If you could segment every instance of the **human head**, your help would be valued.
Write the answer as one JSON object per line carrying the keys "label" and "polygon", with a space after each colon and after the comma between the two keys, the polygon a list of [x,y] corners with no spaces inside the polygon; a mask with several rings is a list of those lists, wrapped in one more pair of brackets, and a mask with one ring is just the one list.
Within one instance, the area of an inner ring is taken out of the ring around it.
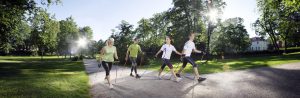
{"label": "human head", "polygon": [[189,40],[193,41],[195,37],[196,34],[193,32],[189,34]]}
{"label": "human head", "polygon": [[107,41],[107,45],[113,45],[114,43],[114,39],[113,38],[109,38]]}
{"label": "human head", "polygon": [[166,44],[171,44],[171,37],[170,36],[166,36],[165,40]]}
{"label": "human head", "polygon": [[138,38],[134,38],[133,41],[136,45],[139,41],[139,39]]}

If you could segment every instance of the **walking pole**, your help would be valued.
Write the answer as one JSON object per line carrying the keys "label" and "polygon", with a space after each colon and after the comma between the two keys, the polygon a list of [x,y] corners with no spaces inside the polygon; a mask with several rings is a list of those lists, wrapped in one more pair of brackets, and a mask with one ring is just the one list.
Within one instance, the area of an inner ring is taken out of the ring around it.
{"label": "walking pole", "polygon": [[[193,87],[192,94],[192,98],[194,98],[194,88],[196,87]],[[196,76],[194,76],[193,85],[192,86],[196,85],[194,83],[196,79]],[[201,58],[201,62],[202,61],[205,54],[204,52]]]}
{"label": "walking pole", "polygon": [[124,68],[123,67],[122,72],[123,74],[123,70],[127,67],[125,67],[127,63],[127,60],[125,60],[125,62],[123,66]]}
{"label": "walking pole", "polygon": [[[100,60],[100,64],[98,61],[97,67],[98,65],[98,69],[97,72],[100,72],[100,69],[102,65]],[[96,72],[95,79],[97,77],[98,73],[97,74]]]}
{"label": "walking pole", "polygon": [[[116,67],[116,74],[115,83],[116,85],[117,79],[117,72],[118,68],[117,65],[115,65]],[[114,62],[115,64],[119,63],[119,61],[116,61]]]}
{"label": "walking pole", "polygon": [[[140,65],[141,67],[144,57],[144,53],[143,52],[141,59],[139,67]],[[146,68],[142,75],[140,76],[143,76],[147,70],[147,68]],[[143,65],[144,67],[146,66],[144,65]]]}
{"label": "walking pole", "polygon": [[195,83],[194,85],[195,79],[196,77],[194,75],[193,85],[191,86],[194,86],[192,92],[192,98],[194,98],[194,91],[195,85],[194,87]]}

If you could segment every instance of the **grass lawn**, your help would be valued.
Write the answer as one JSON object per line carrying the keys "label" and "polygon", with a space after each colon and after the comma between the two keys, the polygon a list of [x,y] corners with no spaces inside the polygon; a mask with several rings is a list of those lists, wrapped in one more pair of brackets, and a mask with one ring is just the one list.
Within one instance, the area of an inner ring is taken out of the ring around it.
{"label": "grass lawn", "polygon": [[[201,66],[197,67],[201,70],[198,71],[202,74],[213,73],[228,71],[246,69],[260,67],[265,67],[269,66],[270,67],[282,64],[297,62],[300,62],[300,52],[295,52],[297,53],[283,54],[285,55],[276,56],[256,57],[234,59],[216,60],[210,61],[209,60],[207,64],[202,64],[200,60],[197,60],[196,63]],[[159,59],[154,59],[156,60],[150,60],[150,65],[148,65],[145,67],[143,68],[147,68],[147,66],[149,66],[148,69],[154,70],[158,70],[160,67],[162,63],[163,62]],[[177,60],[173,59],[172,62],[173,65],[176,70],[176,67],[179,66],[176,71],[182,66],[182,63]],[[188,64],[184,71],[185,72],[191,73],[192,71],[192,66],[189,64]],[[168,71],[170,69],[166,67],[164,71]]]}
{"label": "grass lawn", "polygon": [[44,57],[44,61],[42,62],[40,61],[40,57],[8,56],[0,56],[0,98],[13,98],[17,97],[18,98],[42,98],[46,97],[57,98],[86,98],[90,97],[89,92],[88,77],[84,70],[83,63],[80,61],[76,62],[72,62],[65,60],[61,58],[57,58],[57,56],[48,56]]}

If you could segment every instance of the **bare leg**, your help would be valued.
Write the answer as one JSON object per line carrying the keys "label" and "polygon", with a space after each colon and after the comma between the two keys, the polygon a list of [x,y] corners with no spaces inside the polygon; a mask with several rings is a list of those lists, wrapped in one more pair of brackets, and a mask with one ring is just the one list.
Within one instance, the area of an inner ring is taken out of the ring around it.
{"label": "bare leg", "polygon": [[160,77],[163,70],[161,69],[159,69],[159,72],[158,77]]}
{"label": "bare leg", "polygon": [[178,78],[175,73],[174,70],[175,69],[171,69],[169,70],[173,73],[171,74],[175,77],[176,81]]}
{"label": "bare leg", "polygon": [[109,85],[111,84],[110,76],[109,75],[107,76],[106,77],[107,80]]}
{"label": "bare leg", "polygon": [[193,68],[195,79],[199,79],[200,76],[198,72],[198,68],[196,67]]}
{"label": "bare leg", "polygon": [[177,74],[181,74],[182,70],[183,72],[183,67],[180,67],[180,68],[177,73]]}

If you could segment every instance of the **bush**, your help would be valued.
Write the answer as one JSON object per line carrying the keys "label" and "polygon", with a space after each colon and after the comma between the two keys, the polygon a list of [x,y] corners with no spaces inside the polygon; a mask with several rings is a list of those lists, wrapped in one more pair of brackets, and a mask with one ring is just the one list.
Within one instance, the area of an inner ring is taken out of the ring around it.
{"label": "bush", "polygon": [[77,56],[75,56],[70,60],[74,61],[78,61],[79,59],[79,57]]}

